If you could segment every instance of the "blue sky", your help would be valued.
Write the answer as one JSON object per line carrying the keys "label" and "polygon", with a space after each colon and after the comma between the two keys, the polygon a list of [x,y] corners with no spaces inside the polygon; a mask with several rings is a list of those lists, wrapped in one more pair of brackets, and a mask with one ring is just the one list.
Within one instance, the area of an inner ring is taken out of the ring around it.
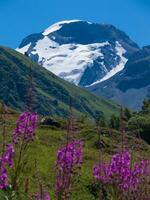
{"label": "blue sky", "polygon": [[7,46],[14,48],[18,46],[22,39],[28,35],[34,33],[39,32],[56,22],[59,21],[71,19],[78,19],[87,20],[92,22],[103,23],[107,23],[112,24],[124,31],[136,42],[141,46],[150,45],[150,0],[0,0],[0,45]]}

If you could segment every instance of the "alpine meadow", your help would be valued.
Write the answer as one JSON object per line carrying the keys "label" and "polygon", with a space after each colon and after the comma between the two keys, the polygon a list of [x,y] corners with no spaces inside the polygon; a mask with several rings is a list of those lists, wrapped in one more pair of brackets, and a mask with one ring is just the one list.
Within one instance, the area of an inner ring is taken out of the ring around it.
{"label": "alpine meadow", "polygon": [[[98,0],[82,2],[78,0],[70,2],[66,0],[53,2],[46,0],[40,1],[28,0],[0,1],[0,15],[2,22],[0,32],[0,154],[0,200],[150,200],[150,48],[148,19],[150,11],[150,6],[146,1],[138,0],[122,2],[118,0],[110,1]],[[51,19],[48,26],[47,19]],[[124,28],[125,32],[120,29]]]}

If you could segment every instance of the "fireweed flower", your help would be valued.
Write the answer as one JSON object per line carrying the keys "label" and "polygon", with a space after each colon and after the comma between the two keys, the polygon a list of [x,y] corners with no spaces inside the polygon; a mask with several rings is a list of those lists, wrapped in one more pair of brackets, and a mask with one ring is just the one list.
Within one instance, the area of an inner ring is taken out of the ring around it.
{"label": "fireweed flower", "polygon": [[35,200],[50,200],[50,196],[48,192],[44,192],[43,196],[42,197],[40,193],[36,193],[35,196]]}
{"label": "fireweed flower", "polygon": [[137,188],[138,184],[139,184],[142,177],[148,174],[149,170],[149,163],[147,160],[143,160],[138,164],[134,164],[132,168],[131,166],[132,166],[131,160],[131,156],[129,152],[127,151],[126,151],[122,153],[118,153],[114,155],[113,156],[111,161],[109,164],[101,163],[99,165],[95,165],[93,169],[93,175],[96,180],[102,183],[113,185],[115,185],[119,189],[124,190],[133,189],[133,190]]}
{"label": "fireweed flower", "polygon": [[80,168],[82,164],[82,149],[83,143],[80,141],[76,140],[68,144],[64,147],[59,150],[58,149],[57,157],[57,161],[56,165],[57,169],[57,176],[55,188],[57,196],[58,195],[64,191],[68,191],[69,190],[71,185],[71,181],[78,169],[80,169]]}
{"label": "fireweed flower", "polygon": [[4,153],[0,158],[0,189],[5,189],[9,184],[9,179],[7,169],[8,167],[11,168],[13,167],[13,161],[14,149],[12,144],[8,144],[6,147],[6,149]]}
{"label": "fireweed flower", "polygon": [[44,196],[45,199],[43,200],[50,200],[50,197],[48,192],[45,192],[45,198]]}
{"label": "fireweed flower", "polygon": [[27,143],[31,141],[32,140],[33,140],[35,134],[35,130],[37,126],[38,117],[36,113],[24,112],[19,116],[18,122],[17,120],[16,128],[13,134],[13,142],[16,144],[18,144],[22,139]]}

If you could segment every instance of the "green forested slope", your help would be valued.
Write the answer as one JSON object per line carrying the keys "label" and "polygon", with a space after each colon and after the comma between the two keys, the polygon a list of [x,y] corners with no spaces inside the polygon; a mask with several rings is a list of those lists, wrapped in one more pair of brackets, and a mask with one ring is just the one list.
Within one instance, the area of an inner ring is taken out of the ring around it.
{"label": "green forested slope", "polygon": [[117,113],[119,108],[116,104],[102,99],[96,96],[61,79],[57,77],[53,74],[42,67],[33,62],[26,56],[22,55],[14,50],[4,47],[0,47],[0,101],[3,102],[9,106],[18,110],[23,110],[26,102],[28,90],[30,83],[29,81],[30,71],[32,71],[33,87],[33,109],[41,114],[47,115],[51,115],[66,116],[68,112],[68,108],[71,100],[72,107],[74,108],[76,113],[80,114],[86,114],[91,117],[95,117],[97,113],[104,113],[107,118],[113,113]]}

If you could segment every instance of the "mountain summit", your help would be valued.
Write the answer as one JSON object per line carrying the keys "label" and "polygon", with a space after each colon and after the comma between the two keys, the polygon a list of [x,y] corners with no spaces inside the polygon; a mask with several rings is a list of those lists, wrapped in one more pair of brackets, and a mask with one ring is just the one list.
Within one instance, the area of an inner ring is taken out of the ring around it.
{"label": "mountain summit", "polygon": [[77,85],[85,87],[91,85],[101,82],[110,78],[119,72],[123,70],[126,63],[131,55],[139,49],[136,43],[135,43],[123,32],[111,25],[93,23],[85,21],[77,20],[71,20],[59,22],[51,26],[42,32],[30,35],[23,40],[20,45],[16,50],[23,54],[27,53],[30,58],[47,69],[52,72],[56,75],[64,79]]}

